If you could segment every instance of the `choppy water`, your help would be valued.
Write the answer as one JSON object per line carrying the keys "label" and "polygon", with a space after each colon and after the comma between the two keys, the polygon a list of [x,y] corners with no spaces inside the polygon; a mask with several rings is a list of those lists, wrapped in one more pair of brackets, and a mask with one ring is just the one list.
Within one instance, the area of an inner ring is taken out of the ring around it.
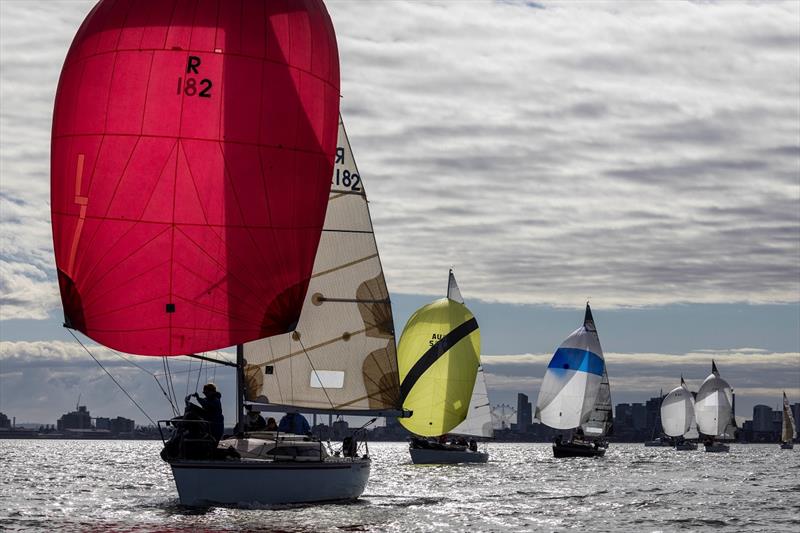
{"label": "choppy water", "polygon": [[733,445],[729,454],[707,454],[702,451],[677,453],[668,448],[646,448],[640,444],[613,444],[603,459],[553,459],[549,445],[505,443],[490,444],[491,461],[486,465],[412,466],[405,443],[371,443],[374,470],[364,495],[357,503],[254,509],[214,507],[202,510],[180,507],[169,467],[158,458],[159,441],[84,441],[0,440],[0,529],[16,530],[171,531],[210,530],[306,531],[561,531],[571,529],[599,531],[670,531],[685,530],[770,531],[800,531],[800,448],[787,452],[774,445]]}

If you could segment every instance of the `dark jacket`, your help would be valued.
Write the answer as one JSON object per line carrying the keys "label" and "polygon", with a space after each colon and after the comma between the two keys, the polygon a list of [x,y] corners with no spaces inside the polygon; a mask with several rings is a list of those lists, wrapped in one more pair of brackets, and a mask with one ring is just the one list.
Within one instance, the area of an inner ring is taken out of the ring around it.
{"label": "dark jacket", "polygon": [[204,417],[210,424],[210,430],[211,434],[217,441],[221,439],[224,429],[224,419],[221,402],[221,394],[218,392],[211,392],[205,398],[198,396],[198,401],[204,410]]}
{"label": "dark jacket", "polygon": [[278,428],[280,432],[292,433],[299,435],[304,435],[310,433],[310,427],[308,422],[300,413],[287,413],[280,421]]}

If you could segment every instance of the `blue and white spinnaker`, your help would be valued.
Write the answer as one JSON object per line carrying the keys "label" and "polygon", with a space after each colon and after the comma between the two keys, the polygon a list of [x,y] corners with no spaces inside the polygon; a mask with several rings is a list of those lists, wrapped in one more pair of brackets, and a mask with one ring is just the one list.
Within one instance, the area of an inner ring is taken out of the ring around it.
{"label": "blue and white spinnaker", "polygon": [[535,417],[547,426],[557,429],[571,429],[580,426],[588,421],[594,409],[605,371],[605,364],[601,347],[590,308],[587,302],[584,324],[570,335],[558,348],[552,358],[545,374],[536,405]]}

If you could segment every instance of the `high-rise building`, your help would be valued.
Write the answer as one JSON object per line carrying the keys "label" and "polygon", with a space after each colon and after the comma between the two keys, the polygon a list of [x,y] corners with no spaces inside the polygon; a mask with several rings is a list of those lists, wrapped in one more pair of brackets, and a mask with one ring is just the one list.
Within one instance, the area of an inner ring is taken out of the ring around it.
{"label": "high-rise building", "polygon": [[753,431],[759,433],[766,433],[772,431],[773,410],[769,406],[763,405],[756,405],[753,409]]}
{"label": "high-rise building", "polygon": [[518,393],[517,398],[517,431],[526,432],[532,423],[532,404],[528,400],[528,396],[522,393]]}

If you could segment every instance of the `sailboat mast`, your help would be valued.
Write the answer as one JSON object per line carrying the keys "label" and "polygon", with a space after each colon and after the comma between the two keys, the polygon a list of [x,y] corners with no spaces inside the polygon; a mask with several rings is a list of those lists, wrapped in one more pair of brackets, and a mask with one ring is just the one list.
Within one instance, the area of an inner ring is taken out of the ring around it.
{"label": "sailboat mast", "polygon": [[244,385],[243,381],[244,355],[243,344],[237,344],[236,349],[236,427],[238,428],[242,427],[242,418],[244,407]]}

